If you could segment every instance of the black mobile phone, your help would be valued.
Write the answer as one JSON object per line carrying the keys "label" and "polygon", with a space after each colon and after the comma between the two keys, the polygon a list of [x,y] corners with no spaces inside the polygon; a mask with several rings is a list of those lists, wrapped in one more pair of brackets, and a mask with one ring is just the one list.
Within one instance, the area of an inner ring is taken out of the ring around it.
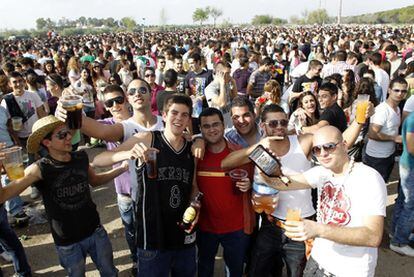
{"label": "black mobile phone", "polygon": [[249,159],[252,160],[255,165],[268,176],[276,176],[275,173],[279,168],[280,170],[281,165],[278,159],[275,157],[267,150],[261,145],[258,145],[251,153],[249,156]]}

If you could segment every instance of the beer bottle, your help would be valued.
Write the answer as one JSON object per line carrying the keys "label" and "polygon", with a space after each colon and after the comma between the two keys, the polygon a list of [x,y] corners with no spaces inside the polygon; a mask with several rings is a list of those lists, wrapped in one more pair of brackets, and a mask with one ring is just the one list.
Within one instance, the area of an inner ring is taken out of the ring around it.
{"label": "beer bottle", "polygon": [[193,222],[197,216],[200,210],[201,206],[201,200],[203,196],[203,193],[199,192],[198,193],[195,198],[191,201],[190,205],[185,211],[183,215],[182,222],[179,224],[181,228],[185,230],[189,230]]}

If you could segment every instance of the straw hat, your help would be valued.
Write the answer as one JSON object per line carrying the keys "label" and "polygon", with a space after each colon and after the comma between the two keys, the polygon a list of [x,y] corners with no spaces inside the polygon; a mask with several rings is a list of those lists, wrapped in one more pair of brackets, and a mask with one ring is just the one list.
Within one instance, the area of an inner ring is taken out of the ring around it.
{"label": "straw hat", "polygon": [[65,123],[61,121],[54,116],[53,115],[49,115],[40,119],[35,122],[32,128],[32,133],[29,137],[27,141],[27,151],[30,153],[35,153],[39,151],[40,144],[46,135],[50,133],[59,126],[65,124]]}

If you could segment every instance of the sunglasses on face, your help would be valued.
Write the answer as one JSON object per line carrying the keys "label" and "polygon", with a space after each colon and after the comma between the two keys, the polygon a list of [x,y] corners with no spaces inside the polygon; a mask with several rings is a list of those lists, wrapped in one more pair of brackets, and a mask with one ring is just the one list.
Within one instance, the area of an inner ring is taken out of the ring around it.
{"label": "sunglasses on face", "polygon": [[71,134],[71,131],[66,129],[63,129],[61,130],[57,133],[56,133],[55,137],[60,140],[66,139],[69,134]]}
{"label": "sunglasses on face", "polygon": [[283,127],[287,127],[288,125],[288,120],[284,119],[280,119],[282,120],[270,120],[269,122],[265,122],[265,124],[272,128],[275,128],[279,126],[279,125]]}
{"label": "sunglasses on face", "polygon": [[129,96],[133,96],[134,95],[138,92],[143,95],[149,93],[149,91],[147,87],[141,86],[143,87],[135,88],[130,88],[127,93],[128,93]]}
{"label": "sunglasses on face", "polygon": [[150,77],[155,77],[155,74],[145,74],[145,77],[149,78]]}
{"label": "sunglasses on face", "polygon": [[330,154],[334,152],[336,150],[337,146],[340,142],[335,143],[331,142],[332,143],[328,143],[312,147],[312,153],[316,156],[320,156],[321,154],[322,149],[328,154]]}
{"label": "sunglasses on face", "polygon": [[122,96],[119,96],[111,99],[109,99],[104,102],[104,104],[107,108],[111,108],[115,103],[116,102],[118,104],[123,104],[125,100],[126,99]]}

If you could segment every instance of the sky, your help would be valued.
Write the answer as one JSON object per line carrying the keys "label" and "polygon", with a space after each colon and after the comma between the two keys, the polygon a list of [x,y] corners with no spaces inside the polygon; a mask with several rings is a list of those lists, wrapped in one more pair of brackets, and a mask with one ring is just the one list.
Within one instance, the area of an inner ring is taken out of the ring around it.
{"label": "sky", "polygon": [[[134,18],[138,24],[153,25],[160,24],[160,18],[161,10],[164,9],[168,24],[193,24],[192,14],[195,9],[211,6],[221,9],[224,14],[216,21],[219,23],[226,20],[234,24],[241,23],[249,23],[255,15],[266,14],[286,19],[293,15],[299,15],[306,10],[310,11],[320,7],[325,8],[332,17],[337,15],[340,0],[230,0],[179,0],[0,0],[0,29],[12,29],[35,28],[35,20],[40,17],[49,18],[56,21],[63,17],[71,19],[75,19],[81,16],[102,18],[111,17],[118,19],[126,16]],[[343,0],[343,7],[342,12],[343,16],[355,15],[403,7],[414,4],[413,0]]]}

